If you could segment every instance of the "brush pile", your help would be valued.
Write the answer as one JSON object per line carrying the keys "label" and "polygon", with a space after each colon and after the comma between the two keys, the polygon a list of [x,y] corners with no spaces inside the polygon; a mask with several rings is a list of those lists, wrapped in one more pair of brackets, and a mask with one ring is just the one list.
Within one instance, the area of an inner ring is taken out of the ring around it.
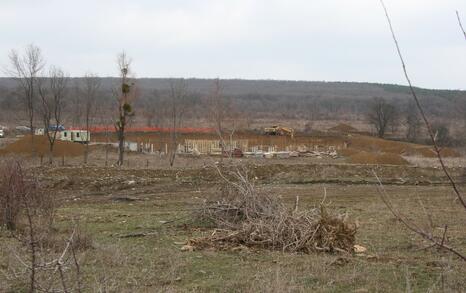
{"label": "brush pile", "polygon": [[258,191],[250,181],[246,172],[237,171],[230,173],[228,178],[218,171],[225,183],[222,187],[219,198],[214,201],[205,202],[203,207],[197,216],[203,221],[211,224],[215,229],[210,236],[190,240],[188,244],[197,249],[212,247],[223,249],[245,246],[251,248],[255,248],[295,252],[309,253],[318,251],[329,252],[352,252],[355,240],[356,226],[347,222],[346,215],[331,215],[323,203],[317,208],[298,211],[298,201],[296,201],[295,208],[291,210],[281,203],[277,197]]}

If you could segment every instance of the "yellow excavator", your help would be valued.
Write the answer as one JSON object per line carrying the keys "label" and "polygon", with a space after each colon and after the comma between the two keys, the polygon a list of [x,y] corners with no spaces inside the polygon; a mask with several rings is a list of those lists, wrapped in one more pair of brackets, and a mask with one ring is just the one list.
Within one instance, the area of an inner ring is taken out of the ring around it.
{"label": "yellow excavator", "polygon": [[267,135],[289,136],[292,138],[294,138],[294,129],[286,127],[283,127],[275,125],[273,126],[264,128],[264,133]]}

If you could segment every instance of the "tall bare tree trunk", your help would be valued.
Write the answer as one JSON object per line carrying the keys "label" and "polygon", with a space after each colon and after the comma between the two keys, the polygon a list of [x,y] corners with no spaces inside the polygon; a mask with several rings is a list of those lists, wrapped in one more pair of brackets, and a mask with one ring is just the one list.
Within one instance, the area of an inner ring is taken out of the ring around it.
{"label": "tall bare tree trunk", "polygon": [[180,79],[176,80],[170,80],[171,117],[172,121],[171,130],[170,132],[171,136],[171,147],[170,151],[169,162],[171,167],[173,166],[175,161],[178,144],[178,134],[177,132],[179,127],[180,127],[184,112],[187,107],[186,83],[184,79]]}
{"label": "tall bare tree trunk", "polygon": [[49,144],[48,157],[48,163],[49,165],[53,165],[53,145],[51,144]]}
{"label": "tall bare tree trunk", "polygon": [[119,142],[118,147],[119,156],[118,157],[118,166],[122,166],[124,162],[125,131],[128,119],[135,114],[132,109],[131,102],[135,97],[135,92],[131,90],[133,88],[133,84],[130,85],[128,79],[128,75],[130,71],[130,66],[131,62],[123,51],[118,57],[118,65],[120,70],[121,78],[121,85],[120,89],[121,93],[120,97],[118,99],[118,120],[115,125],[117,136]]}
{"label": "tall bare tree trunk", "polygon": [[119,141],[118,148],[119,152],[118,153],[118,165],[121,166],[123,165],[124,159],[124,153],[125,141],[125,137],[124,135],[125,127],[123,126],[118,129],[118,134],[117,132],[118,138],[118,143]]}
{"label": "tall bare tree trunk", "polygon": [[[223,158],[225,154],[230,158],[233,156],[233,137],[236,127],[234,113],[231,103],[224,97],[222,92],[223,90],[220,79],[216,78],[214,82],[212,92],[206,101],[209,119],[211,121],[214,128],[219,139],[219,143],[221,151],[220,161],[223,162]],[[229,138],[226,137],[228,129]],[[226,127],[226,124],[230,124],[230,127]]]}
{"label": "tall bare tree trunk", "polygon": [[173,118],[173,123],[171,135],[171,139],[172,143],[170,153],[170,160],[169,158],[170,167],[173,167],[176,156],[177,146],[177,135],[176,130],[177,132],[176,125],[176,115],[174,115]]}
{"label": "tall bare tree trunk", "polygon": [[101,84],[98,76],[90,73],[87,73],[84,78],[84,82],[83,89],[81,94],[84,100],[85,113],[86,133],[86,140],[87,140],[85,148],[84,157],[84,164],[88,163],[89,150],[90,136],[90,126],[91,118],[96,112],[96,98]]}
{"label": "tall bare tree trunk", "polygon": [[[42,106],[41,109],[41,113],[44,127],[44,131],[49,143],[49,164],[53,165],[53,152],[58,132],[61,131],[61,114],[63,107],[63,103],[65,99],[67,88],[68,79],[62,70],[54,67],[50,68],[49,78],[46,80],[40,80],[38,84],[38,90]],[[46,87],[42,84],[47,81],[49,85]],[[55,125],[51,125],[52,119]]]}

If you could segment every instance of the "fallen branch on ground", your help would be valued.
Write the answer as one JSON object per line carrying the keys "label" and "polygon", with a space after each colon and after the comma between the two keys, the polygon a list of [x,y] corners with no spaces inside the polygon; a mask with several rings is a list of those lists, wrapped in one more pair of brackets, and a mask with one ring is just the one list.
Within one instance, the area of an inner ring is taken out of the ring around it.
{"label": "fallen branch on ground", "polygon": [[236,170],[225,176],[217,167],[220,177],[225,181],[220,194],[216,200],[205,202],[203,207],[196,215],[201,221],[210,223],[216,228],[210,236],[188,240],[188,244],[197,248],[216,247],[221,249],[242,246],[291,252],[301,252],[308,253],[320,251],[327,252],[352,252],[355,240],[356,226],[348,222],[345,214],[331,215],[325,205],[321,203],[320,207],[301,211],[295,203],[294,209],[289,209],[280,202],[277,197],[258,191],[248,177],[247,170]]}

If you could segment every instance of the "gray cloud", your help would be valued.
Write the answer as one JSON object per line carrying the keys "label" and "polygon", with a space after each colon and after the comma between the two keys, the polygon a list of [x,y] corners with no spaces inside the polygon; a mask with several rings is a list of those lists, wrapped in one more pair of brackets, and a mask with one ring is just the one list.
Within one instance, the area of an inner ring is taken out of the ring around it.
{"label": "gray cloud", "polygon": [[[42,48],[49,64],[58,64],[74,76],[82,75],[89,70],[104,76],[116,75],[115,55],[124,48],[134,60],[134,69],[139,77],[219,77],[224,78],[362,81],[405,84],[381,7],[378,0],[357,0],[353,1],[331,0],[181,0],[159,1],[84,0],[76,1],[42,0],[1,0],[0,5],[0,65],[7,65],[9,49],[20,49],[31,42]],[[456,21],[455,10],[460,10],[466,23],[466,2],[462,0],[386,0],[415,85],[431,88],[465,88],[466,45]]]}

